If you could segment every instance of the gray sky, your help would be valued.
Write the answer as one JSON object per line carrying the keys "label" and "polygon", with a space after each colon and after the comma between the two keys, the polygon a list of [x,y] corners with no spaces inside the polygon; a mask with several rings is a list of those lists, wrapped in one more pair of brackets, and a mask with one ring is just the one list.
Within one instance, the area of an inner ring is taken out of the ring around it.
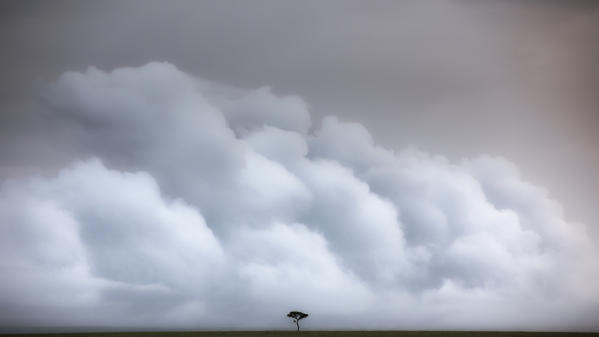
{"label": "gray sky", "polygon": [[[598,329],[584,313],[599,305],[593,277],[597,272],[595,248],[598,236],[599,168],[599,72],[599,7],[593,1],[345,1],[282,2],[278,1],[171,2],[147,1],[7,1],[0,3],[0,108],[1,210],[8,221],[2,227],[21,248],[2,252],[6,265],[0,291],[1,325],[131,325],[256,327],[286,327],[277,315],[295,304],[319,314],[310,318],[314,328],[343,326],[357,316],[369,317],[357,328],[501,328]],[[256,310],[254,325],[229,319],[229,312],[254,306],[271,309]],[[46,289],[59,293],[78,288],[78,300],[64,302],[34,296]],[[186,283],[130,266],[154,264],[157,270],[204,284],[195,291]],[[132,197],[118,202],[101,186],[128,186]],[[548,297],[574,313],[556,322]],[[147,303],[160,303],[168,314],[160,321]],[[162,245],[156,254],[135,239],[150,229],[143,242]],[[541,286],[536,282],[557,273],[570,275]],[[48,230],[40,219],[56,216],[56,231]],[[186,256],[199,269],[189,273],[179,260]],[[288,290],[305,286],[304,297],[289,296]],[[71,274],[48,271],[62,265],[72,266]],[[372,310],[383,302],[389,315],[376,315]],[[158,209],[155,222],[140,210]],[[276,291],[280,300],[264,300],[268,290]],[[144,190],[149,199],[127,204]],[[117,228],[124,213],[132,224]],[[93,210],[95,204],[112,216],[104,216]],[[81,315],[66,319],[68,310],[77,310]],[[513,315],[514,307],[533,314]],[[202,248],[180,237],[194,237]],[[203,275],[214,269],[213,281]],[[480,307],[496,308],[482,315]],[[53,244],[40,245],[40,236]]]}
{"label": "gray sky", "polygon": [[363,122],[384,146],[398,150],[408,144],[453,158],[488,153],[504,156],[516,162],[527,178],[550,189],[552,195],[565,204],[568,218],[594,226],[599,183],[595,176],[599,169],[599,151],[595,150],[599,135],[597,66],[599,26],[597,5],[590,1],[497,1],[485,3],[470,1],[449,1],[438,3],[380,1],[372,3],[350,2],[325,2],[281,3],[276,1],[207,3],[199,2],[106,2],[9,2],[3,2],[1,35],[4,61],[0,66],[5,79],[1,83],[2,104],[15,103],[15,97],[29,96],[39,82],[51,80],[64,70],[80,70],[92,65],[105,69],[142,64],[149,61],[166,61],[203,78],[239,87],[252,88],[269,85],[278,93],[299,95],[309,103],[315,116],[334,114],[343,119]]}

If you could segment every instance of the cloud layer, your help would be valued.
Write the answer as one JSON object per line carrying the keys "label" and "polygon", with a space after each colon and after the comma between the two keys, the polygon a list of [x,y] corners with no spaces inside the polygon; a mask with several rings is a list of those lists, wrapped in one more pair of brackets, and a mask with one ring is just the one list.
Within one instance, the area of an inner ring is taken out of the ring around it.
{"label": "cloud layer", "polygon": [[70,162],[57,173],[4,179],[0,187],[0,325],[27,326],[68,325],[225,328],[285,328],[288,324],[284,313],[295,308],[312,314],[305,326],[316,328],[514,328],[537,329],[599,328],[587,313],[599,307],[597,250],[581,224],[566,222],[560,206],[544,189],[522,180],[515,165],[502,158],[485,155],[455,163],[413,148],[396,152],[377,146],[364,126],[328,117],[313,126],[307,104],[299,96],[276,96],[268,86],[251,91],[228,88],[191,77],[167,63],[151,63],[137,68],[120,68],[107,73],[96,68],[63,74],[45,90],[39,106],[49,124],[78,149]]}

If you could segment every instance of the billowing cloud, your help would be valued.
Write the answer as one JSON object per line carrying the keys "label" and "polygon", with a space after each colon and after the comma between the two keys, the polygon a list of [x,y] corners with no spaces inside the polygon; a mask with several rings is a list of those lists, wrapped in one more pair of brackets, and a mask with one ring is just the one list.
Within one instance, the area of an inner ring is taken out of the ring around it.
{"label": "billowing cloud", "polygon": [[0,188],[0,300],[2,325],[75,325],[285,328],[285,310],[300,309],[313,314],[306,324],[313,327],[410,328],[566,328],[574,324],[593,324],[583,313],[599,305],[597,252],[583,225],[566,221],[560,206],[544,189],[522,180],[515,165],[500,157],[485,155],[456,162],[412,148],[397,152],[378,146],[365,127],[326,116],[320,125],[312,125],[307,103],[294,96],[278,97],[268,87],[250,91],[226,88],[193,78],[167,63],[152,63],[136,68],[120,68],[107,73],[96,68],[63,74],[45,90],[39,108],[58,130],[70,130],[61,136],[79,147],[71,162],[57,173],[4,179]]}

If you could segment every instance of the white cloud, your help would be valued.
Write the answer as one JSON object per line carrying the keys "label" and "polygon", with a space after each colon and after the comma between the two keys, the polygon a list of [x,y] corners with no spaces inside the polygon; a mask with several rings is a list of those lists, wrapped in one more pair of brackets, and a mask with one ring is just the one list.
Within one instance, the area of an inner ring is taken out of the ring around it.
{"label": "white cloud", "polygon": [[[164,297],[182,297],[190,301],[202,301],[202,296],[214,283],[225,262],[224,251],[198,211],[181,201],[164,199],[153,179],[145,173],[124,173],[108,170],[97,160],[91,160],[65,169],[56,178],[46,179],[37,177],[26,182],[8,182],[2,189],[1,216],[8,220],[2,227],[3,252],[2,257],[3,273],[8,279],[2,287],[10,301],[35,307],[41,305],[48,310],[66,306],[59,321],[45,324],[73,323],[67,310],[77,311],[79,303],[89,310],[94,304],[100,307],[114,305],[126,315],[125,322],[136,314],[125,310],[132,298],[136,300],[135,309],[143,309],[143,302],[155,300],[162,304]],[[98,323],[92,312],[87,311],[87,322]]]}
{"label": "white cloud", "polygon": [[[165,63],[151,63],[145,66],[104,72],[97,69],[64,74],[47,89],[43,102],[49,119],[70,131],[66,137],[82,148],[71,164],[56,174],[3,181],[0,190],[0,286],[1,324],[36,325],[61,324],[285,328],[285,310],[300,309],[311,313],[310,327],[399,328],[562,328],[581,321],[578,316],[599,303],[594,277],[598,275],[597,252],[582,225],[567,222],[558,203],[543,189],[521,179],[515,166],[506,160],[485,155],[457,163],[410,148],[397,153],[377,146],[368,131],[358,123],[344,123],[330,116],[312,133],[307,105],[299,97],[276,97],[269,88],[247,91],[225,88],[198,80]],[[569,308],[557,316],[558,308]]]}
{"label": "white cloud", "polygon": [[240,96],[227,100],[218,100],[223,103],[222,110],[232,128],[239,134],[243,134],[249,131],[262,126],[269,125],[285,130],[294,131],[302,133],[306,133],[311,125],[311,119],[308,110],[307,104],[300,98],[296,96],[289,96],[279,97],[274,95],[270,87],[264,87],[256,90],[244,93]]}

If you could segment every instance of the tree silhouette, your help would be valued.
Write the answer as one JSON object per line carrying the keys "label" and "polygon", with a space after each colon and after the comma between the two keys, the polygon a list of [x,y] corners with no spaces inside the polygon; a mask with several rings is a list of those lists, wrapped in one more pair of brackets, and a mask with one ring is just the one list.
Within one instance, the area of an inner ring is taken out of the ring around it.
{"label": "tree silhouette", "polygon": [[309,316],[309,315],[302,312],[296,311],[292,311],[288,313],[287,316],[288,317],[292,318],[294,323],[296,323],[297,327],[297,328],[298,333],[300,329],[299,326],[299,320],[303,319]]}

